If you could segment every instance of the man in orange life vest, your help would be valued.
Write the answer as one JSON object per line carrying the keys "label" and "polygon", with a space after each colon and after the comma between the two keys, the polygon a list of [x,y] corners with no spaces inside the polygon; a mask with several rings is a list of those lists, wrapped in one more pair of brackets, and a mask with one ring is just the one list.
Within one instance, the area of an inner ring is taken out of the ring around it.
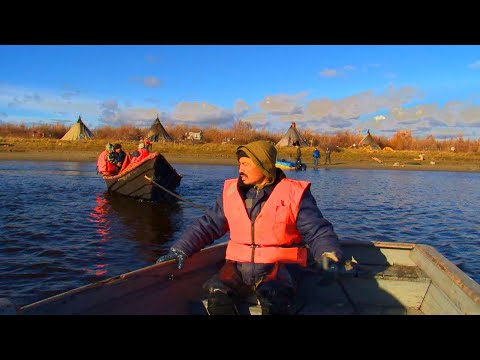
{"label": "man in orange life vest", "polygon": [[173,259],[177,260],[180,269],[187,258],[230,231],[230,238],[226,252],[226,263],[218,273],[203,285],[208,294],[208,310],[210,314],[238,314],[235,304],[238,299],[254,293],[257,297],[262,308],[262,314],[290,314],[295,293],[295,276],[299,267],[306,266],[308,253],[320,265],[325,258],[338,263],[342,255],[338,239],[331,223],[323,217],[310,190],[310,182],[288,179],[282,170],[275,167],[277,151],[271,142],[263,141],[256,141],[237,148],[236,153],[239,165],[239,178],[226,180],[214,207],[207,210],[172,246],[169,253],[159,258],[157,263]]}

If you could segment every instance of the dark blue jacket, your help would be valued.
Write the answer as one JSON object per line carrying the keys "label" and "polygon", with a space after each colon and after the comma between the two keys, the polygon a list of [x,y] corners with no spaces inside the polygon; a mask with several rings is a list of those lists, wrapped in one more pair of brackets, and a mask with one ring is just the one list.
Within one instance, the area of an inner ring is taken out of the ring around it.
{"label": "dark blue jacket", "polygon": [[[307,244],[315,260],[320,263],[323,252],[330,252],[335,251],[340,259],[342,255],[338,239],[331,223],[324,218],[317,205],[316,201],[311,192],[309,186],[305,191],[301,200],[296,224],[299,231],[305,244]],[[192,255],[221,237],[229,230],[228,223],[223,210],[223,191],[218,197],[214,207],[205,211],[204,215],[197,219],[182,235],[171,247],[184,251],[188,256]],[[261,209],[260,204],[266,201],[276,185],[282,178],[286,177],[282,170],[277,168],[276,181],[271,185],[266,187],[258,192],[251,186],[239,185],[238,189],[244,199],[252,199],[253,203],[251,208],[250,217],[253,221],[259,213]],[[251,236],[248,230],[246,235]]]}

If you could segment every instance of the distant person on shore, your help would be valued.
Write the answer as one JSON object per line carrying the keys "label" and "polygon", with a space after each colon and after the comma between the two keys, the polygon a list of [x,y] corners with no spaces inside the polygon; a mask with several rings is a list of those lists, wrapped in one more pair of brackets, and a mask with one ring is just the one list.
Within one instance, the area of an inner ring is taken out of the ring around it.
{"label": "distant person on shore", "polygon": [[108,143],[105,149],[99,156],[97,160],[97,172],[105,176],[109,176],[117,174],[119,169],[116,165],[116,159],[114,150],[114,146],[110,143]]}
{"label": "distant person on shore", "polygon": [[301,157],[302,153],[299,145],[298,142],[297,142],[295,146],[296,148],[296,153],[295,157],[297,164],[301,165]]}
{"label": "distant person on shore", "polygon": [[329,147],[327,147],[325,153],[325,164],[327,164],[327,160],[330,165],[331,163],[331,151]]}
{"label": "distant person on shore", "polygon": [[313,162],[314,166],[318,166],[319,161],[321,154],[320,156],[320,152],[316,146],[315,149],[313,152]]}
{"label": "distant person on shore", "polygon": [[145,138],[145,142],[144,140],[145,146],[147,151],[151,151],[153,147],[153,146],[151,142],[148,138]]}
{"label": "distant person on shore", "polygon": [[158,258],[157,263],[175,259],[180,270],[186,259],[225,235],[229,231],[230,238],[226,250],[226,262],[219,272],[204,283],[203,288],[207,292],[208,312],[212,315],[238,315],[237,301],[254,294],[259,300],[263,315],[292,314],[292,306],[296,289],[296,272],[307,265],[307,254],[313,255],[311,259],[320,265],[324,261],[340,262],[342,254],[338,238],[331,223],[323,217],[310,190],[311,183],[287,178],[284,172],[275,166],[277,151],[273,143],[261,140],[237,147],[236,154],[238,161],[239,177],[225,180],[222,192],[218,195],[215,206],[207,210],[197,221],[190,225],[186,231],[171,247],[169,253]]}
{"label": "distant person on shore", "polygon": [[141,161],[146,157],[150,154],[149,153],[145,148],[145,144],[142,140],[138,146],[138,149],[131,153],[131,159],[132,163],[137,163]]}
{"label": "distant person on shore", "polygon": [[121,144],[117,143],[115,144],[114,145],[114,155],[116,163],[115,163],[119,170],[121,169],[126,157],[126,153],[123,150]]}

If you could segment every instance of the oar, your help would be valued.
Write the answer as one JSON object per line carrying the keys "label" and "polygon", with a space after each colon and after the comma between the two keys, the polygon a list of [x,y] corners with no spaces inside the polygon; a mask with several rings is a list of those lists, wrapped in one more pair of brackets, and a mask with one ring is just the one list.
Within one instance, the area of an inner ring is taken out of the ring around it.
{"label": "oar", "polygon": [[166,192],[182,201],[190,204],[195,207],[201,208],[201,209],[205,210],[208,208],[202,205],[198,204],[197,204],[186,199],[172,192],[156,182],[151,178],[146,175],[144,177],[148,180],[150,181],[158,187]]}

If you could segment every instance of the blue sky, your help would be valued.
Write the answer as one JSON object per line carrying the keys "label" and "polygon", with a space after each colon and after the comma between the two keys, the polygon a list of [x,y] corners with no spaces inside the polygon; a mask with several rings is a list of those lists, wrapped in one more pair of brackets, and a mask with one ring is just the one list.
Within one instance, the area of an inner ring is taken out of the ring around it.
{"label": "blue sky", "polygon": [[329,134],[347,130],[364,134],[368,128],[374,134],[389,137],[398,130],[410,129],[416,138],[431,134],[440,139],[462,135],[466,138],[480,138],[480,46],[476,45],[180,45],[21,45],[0,45],[0,122],[36,124],[62,122],[68,126],[74,124],[79,114],[90,129],[106,125],[117,126],[128,124],[141,127],[149,127],[159,113],[163,125],[183,124],[228,128],[238,119],[251,122],[255,128],[284,133],[292,121],[296,121],[298,128]]}

